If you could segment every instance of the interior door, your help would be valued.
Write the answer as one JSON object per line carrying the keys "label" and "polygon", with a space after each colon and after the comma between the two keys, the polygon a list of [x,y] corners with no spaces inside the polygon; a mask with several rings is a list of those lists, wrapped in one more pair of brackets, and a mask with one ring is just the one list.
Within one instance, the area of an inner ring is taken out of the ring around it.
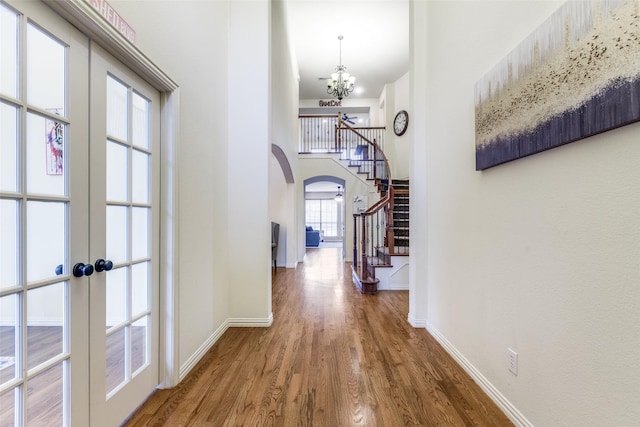
{"label": "interior door", "polygon": [[120,424],[159,384],[158,364],[159,236],[159,119],[159,93],[94,43],[91,47],[91,90],[90,237],[90,257],[97,269],[106,273],[92,277],[90,298],[91,426]]}
{"label": "interior door", "polygon": [[74,277],[73,265],[88,263],[88,99],[88,39],[39,2],[0,2],[0,425],[20,426],[29,425],[89,425],[88,390],[88,310],[89,276]]}

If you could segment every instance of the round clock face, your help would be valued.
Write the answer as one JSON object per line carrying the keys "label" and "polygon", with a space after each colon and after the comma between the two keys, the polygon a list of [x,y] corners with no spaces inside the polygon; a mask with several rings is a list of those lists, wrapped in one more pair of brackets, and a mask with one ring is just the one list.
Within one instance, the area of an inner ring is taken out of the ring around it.
{"label": "round clock face", "polygon": [[401,136],[406,132],[408,124],[409,119],[408,114],[405,110],[401,110],[403,111],[398,112],[394,120],[394,131],[396,135]]}

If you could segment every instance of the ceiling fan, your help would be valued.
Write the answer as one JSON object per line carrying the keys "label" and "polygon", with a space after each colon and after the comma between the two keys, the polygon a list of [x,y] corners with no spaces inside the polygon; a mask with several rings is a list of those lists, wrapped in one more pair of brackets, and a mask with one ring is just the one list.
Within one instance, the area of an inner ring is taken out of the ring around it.
{"label": "ceiling fan", "polygon": [[357,123],[354,121],[352,120],[359,118],[356,116],[349,117],[346,113],[343,113],[342,118],[342,120],[352,125],[354,125]]}

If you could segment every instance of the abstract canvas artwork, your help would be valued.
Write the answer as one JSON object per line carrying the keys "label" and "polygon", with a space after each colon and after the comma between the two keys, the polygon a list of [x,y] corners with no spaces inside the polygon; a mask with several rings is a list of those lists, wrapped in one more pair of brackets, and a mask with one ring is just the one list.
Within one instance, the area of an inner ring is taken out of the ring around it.
{"label": "abstract canvas artwork", "polygon": [[567,2],[505,58],[475,84],[476,170],[482,170],[587,137],[640,120],[640,0],[578,0]]}

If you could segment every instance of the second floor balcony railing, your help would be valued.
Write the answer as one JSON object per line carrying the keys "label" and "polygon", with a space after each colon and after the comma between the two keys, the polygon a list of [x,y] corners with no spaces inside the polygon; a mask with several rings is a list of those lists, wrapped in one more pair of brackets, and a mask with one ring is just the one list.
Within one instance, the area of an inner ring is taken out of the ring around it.
{"label": "second floor balcony railing", "polygon": [[[299,153],[341,153],[341,158],[349,159],[361,156],[363,148],[362,143],[363,137],[370,141],[376,141],[380,149],[384,150],[384,141],[385,127],[350,127],[341,120],[339,115],[301,115],[299,118]],[[346,132],[347,128],[356,130],[359,135],[352,132]]]}

